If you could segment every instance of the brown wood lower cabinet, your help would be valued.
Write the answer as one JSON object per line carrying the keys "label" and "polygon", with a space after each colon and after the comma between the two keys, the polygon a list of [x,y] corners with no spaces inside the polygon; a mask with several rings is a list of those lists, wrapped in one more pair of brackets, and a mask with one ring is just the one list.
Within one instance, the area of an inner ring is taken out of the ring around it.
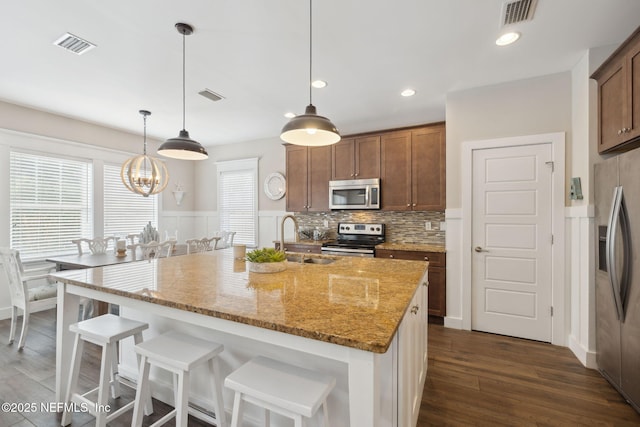
{"label": "brown wood lower cabinet", "polygon": [[429,315],[444,317],[446,314],[446,254],[438,252],[410,251],[400,250],[376,249],[376,257],[406,260],[420,260],[429,262],[428,273],[429,284],[428,291],[428,309]]}

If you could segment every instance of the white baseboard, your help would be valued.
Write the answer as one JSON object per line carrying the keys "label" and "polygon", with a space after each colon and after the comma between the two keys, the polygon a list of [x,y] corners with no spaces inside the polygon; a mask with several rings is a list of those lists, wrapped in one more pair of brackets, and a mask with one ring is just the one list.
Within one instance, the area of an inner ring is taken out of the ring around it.
{"label": "white baseboard", "polygon": [[581,363],[586,367],[592,369],[597,369],[596,357],[596,353],[588,350],[583,347],[576,339],[573,335],[570,335],[569,340],[569,348],[574,354]]}
{"label": "white baseboard", "polygon": [[445,316],[444,321],[444,326],[448,328],[457,329],[463,329],[463,323],[462,318],[458,317],[455,317]]}
{"label": "white baseboard", "polygon": [[[9,305],[8,307],[4,307],[0,308],[0,320],[9,319],[11,316],[11,306]],[[42,308],[31,309],[31,313],[34,313],[40,311],[48,310],[52,308],[53,307],[46,307]],[[20,310],[19,309],[18,314],[19,318],[18,321],[21,322],[22,311]],[[9,304],[11,304],[10,301]]]}

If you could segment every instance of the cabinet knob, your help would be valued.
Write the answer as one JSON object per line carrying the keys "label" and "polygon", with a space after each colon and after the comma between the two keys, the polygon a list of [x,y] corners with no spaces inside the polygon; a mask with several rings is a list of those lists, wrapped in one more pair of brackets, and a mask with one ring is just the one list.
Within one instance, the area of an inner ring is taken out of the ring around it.
{"label": "cabinet knob", "polygon": [[359,174],[360,173],[355,173],[356,178]]}
{"label": "cabinet knob", "polygon": [[617,134],[620,135],[623,133],[623,130],[618,130]]}
{"label": "cabinet knob", "polygon": [[415,207],[416,205],[417,204],[413,203],[412,206]]}
{"label": "cabinet knob", "polygon": [[311,249],[307,249],[307,252],[310,253],[311,251]]}
{"label": "cabinet knob", "polygon": [[389,258],[394,258],[394,256],[395,255],[391,254],[390,253]]}
{"label": "cabinet knob", "polygon": [[429,261],[429,257],[427,256],[425,256],[424,259],[425,261]]}
{"label": "cabinet knob", "polygon": [[408,204],[407,203],[407,207],[410,207],[412,205]]}
{"label": "cabinet knob", "polygon": [[349,175],[352,177],[355,175],[353,173]]}
{"label": "cabinet knob", "polygon": [[417,305],[416,305],[411,308],[411,313],[415,315],[416,314],[417,314],[419,310],[419,306]]}

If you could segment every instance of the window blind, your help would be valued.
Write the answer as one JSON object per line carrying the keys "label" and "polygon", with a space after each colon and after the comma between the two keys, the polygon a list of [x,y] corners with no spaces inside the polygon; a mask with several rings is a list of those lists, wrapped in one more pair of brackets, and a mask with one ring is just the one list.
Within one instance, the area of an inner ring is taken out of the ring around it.
{"label": "window blind", "polygon": [[157,228],[158,222],[158,196],[154,195],[146,197],[129,191],[123,183],[120,176],[121,166],[112,164],[104,164],[104,232],[105,236],[113,236],[124,238],[129,234],[140,233],[149,221]]}
{"label": "window blind", "polygon": [[10,240],[11,247],[20,251],[22,260],[31,260],[44,259],[48,256],[74,253],[78,250],[71,240],[81,237],[91,237],[93,229],[93,201],[92,197],[93,181],[92,165],[90,161],[23,153],[18,151],[10,151],[10,219],[11,223]]}
{"label": "window blind", "polygon": [[235,231],[234,243],[239,243],[253,246],[257,246],[257,160],[255,161],[234,161],[218,163],[218,193],[220,224],[220,230]]}

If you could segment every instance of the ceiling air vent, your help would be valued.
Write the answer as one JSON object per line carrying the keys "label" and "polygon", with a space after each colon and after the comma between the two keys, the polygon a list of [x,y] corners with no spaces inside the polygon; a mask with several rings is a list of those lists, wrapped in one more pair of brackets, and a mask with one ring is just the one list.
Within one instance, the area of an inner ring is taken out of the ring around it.
{"label": "ceiling air vent", "polygon": [[224,99],[224,97],[210,90],[205,88],[205,89],[199,92],[199,94],[213,101],[218,101]]}
{"label": "ceiling air vent", "polygon": [[96,47],[96,45],[88,41],[69,33],[66,33],[55,41],[53,44],[63,48],[69,51],[78,55],[81,55],[92,49]]}
{"label": "ceiling air vent", "polygon": [[517,0],[515,1],[508,2],[503,5],[503,14],[502,25],[505,26],[525,21],[531,20],[533,17],[537,3],[537,0]]}

